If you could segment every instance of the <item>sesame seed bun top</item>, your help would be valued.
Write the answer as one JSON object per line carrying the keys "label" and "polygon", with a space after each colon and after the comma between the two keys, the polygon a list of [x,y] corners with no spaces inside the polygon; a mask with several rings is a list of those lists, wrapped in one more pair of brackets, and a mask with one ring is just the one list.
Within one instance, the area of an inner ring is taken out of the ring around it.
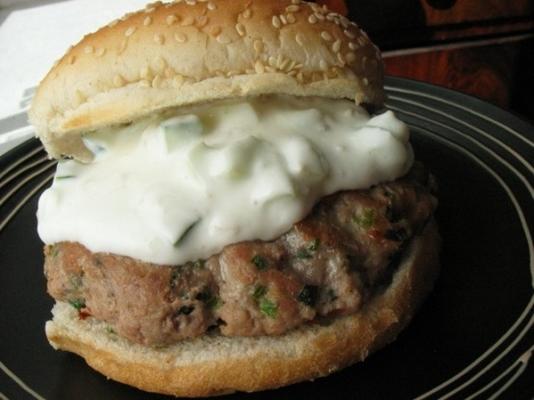
{"label": "sesame seed bun top", "polygon": [[267,94],[281,94],[354,99],[358,104],[365,103],[380,106],[383,101],[383,68],[380,53],[362,30],[344,17],[316,4],[292,0],[188,0],[169,3],[152,3],[143,10],[129,14],[86,36],[66,53],[50,71],[39,86],[29,113],[31,121],[50,155],[56,158],[64,154],[87,162],[92,156],[81,140],[81,133],[111,125],[128,122],[164,109],[219,99]]}

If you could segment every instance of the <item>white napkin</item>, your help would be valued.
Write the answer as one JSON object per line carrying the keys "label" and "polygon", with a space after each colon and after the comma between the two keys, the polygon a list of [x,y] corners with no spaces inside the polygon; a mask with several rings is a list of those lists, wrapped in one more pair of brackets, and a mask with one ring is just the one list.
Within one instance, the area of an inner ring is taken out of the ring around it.
{"label": "white napkin", "polygon": [[[21,116],[19,115],[17,124],[13,124],[14,115],[26,111],[35,87],[57,59],[63,55],[69,46],[80,40],[84,34],[91,32],[126,13],[143,7],[148,0],[83,0],[57,1],[0,0],[0,154],[20,137],[12,131],[12,126],[20,127]],[[25,132],[19,133],[23,137]]]}

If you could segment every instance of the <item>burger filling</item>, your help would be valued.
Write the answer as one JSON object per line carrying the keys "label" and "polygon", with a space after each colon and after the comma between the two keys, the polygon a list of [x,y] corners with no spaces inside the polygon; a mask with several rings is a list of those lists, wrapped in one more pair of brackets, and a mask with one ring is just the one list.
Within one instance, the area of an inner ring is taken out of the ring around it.
{"label": "burger filling", "polygon": [[69,302],[84,317],[91,316],[109,324],[109,332],[146,345],[163,345],[215,331],[225,335],[249,336],[281,334],[299,326],[358,311],[374,295],[388,285],[406,246],[424,227],[435,209],[431,180],[419,166],[413,166],[407,127],[389,112],[371,118],[364,109],[344,100],[272,96],[236,101],[226,101],[167,112],[132,124],[86,134],[83,141],[95,156],[90,165],[68,160],[59,163],[53,185],[41,196],[38,213],[38,231],[45,244],[45,269],[50,294],[58,300]]}
{"label": "burger filling", "polygon": [[305,219],[297,223],[287,232],[273,241],[247,241],[227,246],[219,254],[178,265],[161,266],[122,256],[105,253],[93,253],[79,243],[62,242],[46,247],[45,271],[48,279],[48,292],[58,300],[68,302],[80,311],[80,317],[92,316],[108,323],[110,335],[119,335],[138,343],[156,345],[169,344],[182,339],[202,335],[211,330],[227,335],[251,336],[281,334],[301,325],[356,312],[374,295],[387,287],[410,240],[421,232],[434,210],[436,201],[432,194],[432,182],[424,171],[416,165],[407,177],[366,190],[346,191],[323,198]]}
{"label": "burger filling", "polygon": [[293,224],[304,218],[321,197],[343,190],[366,188],[381,182],[394,180],[407,172],[412,162],[408,128],[390,112],[371,118],[364,109],[347,100],[274,96],[208,104],[153,116],[132,124],[86,134],[83,140],[95,155],[92,163],[85,164],[68,159],[59,163],[53,185],[40,198],[38,213],[38,233],[47,245],[63,241],[79,242],[94,252],[108,252],[158,264],[178,265],[218,253],[227,245],[248,240],[273,240],[289,230]]}

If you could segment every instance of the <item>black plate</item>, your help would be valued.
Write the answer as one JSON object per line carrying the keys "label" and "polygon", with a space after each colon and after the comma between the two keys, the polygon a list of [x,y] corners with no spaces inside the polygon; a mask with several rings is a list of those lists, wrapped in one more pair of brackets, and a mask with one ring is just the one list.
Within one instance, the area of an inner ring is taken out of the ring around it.
{"label": "black plate", "polygon": [[[340,396],[359,399],[496,398],[530,399],[534,395],[533,362],[529,357],[534,349],[533,314],[534,253],[531,236],[534,219],[533,192],[534,128],[510,114],[477,99],[418,82],[389,78],[387,82],[388,106],[410,125],[416,156],[434,172],[440,182],[440,204],[437,216],[444,242],[442,256],[442,272],[435,289],[412,323],[395,342],[361,363],[325,378],[277,390],[247,395],[233,395],[226,398],[330,398]],[[45,281],[42,271],[42,245],[37,236],[35,212],[39,193],[49,184],[54,162],[48,161],[38,141],[32,139],[0,159],[0,399],[44,398],[49,399],[158,399],[164,396],[148,394],[106,379],[86,366],[82,359],[69,353],[53,351],[44,337],[44,322],[49,319],[52,302],[45,292]]]}

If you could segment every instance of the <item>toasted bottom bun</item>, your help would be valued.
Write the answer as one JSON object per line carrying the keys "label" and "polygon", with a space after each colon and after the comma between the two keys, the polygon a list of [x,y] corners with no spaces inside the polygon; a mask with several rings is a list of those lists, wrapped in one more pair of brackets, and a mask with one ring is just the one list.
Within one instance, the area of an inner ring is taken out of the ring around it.
{"label": "toasted bottom bun", "polygon": [[54,318],[46,323],[46,335],[54,348],[73,352],[82,356],[91,367],[110,378],[147,391],[182,396],[198,396],[217,395],[239,391],[255,391],[279,387],[300,381],[322,377],[353,363],[364,360],[368,354],[392,341],[412,317],[415,311],[432,287],[438,272],[438,256],[440,241],[435,222],[431,221],[420,236],[413,239],[390,285],[381,293],[372,298],[357,314],[336,318],[328,324],[311,324],[280,336],[266,337],[229,337],[213,334],[185,341],[163,348],[147,347],[127,341],[106,330],[107,325],[91,318],[80,319],[75,309],[66,303],[57,302],[52,311]]}

